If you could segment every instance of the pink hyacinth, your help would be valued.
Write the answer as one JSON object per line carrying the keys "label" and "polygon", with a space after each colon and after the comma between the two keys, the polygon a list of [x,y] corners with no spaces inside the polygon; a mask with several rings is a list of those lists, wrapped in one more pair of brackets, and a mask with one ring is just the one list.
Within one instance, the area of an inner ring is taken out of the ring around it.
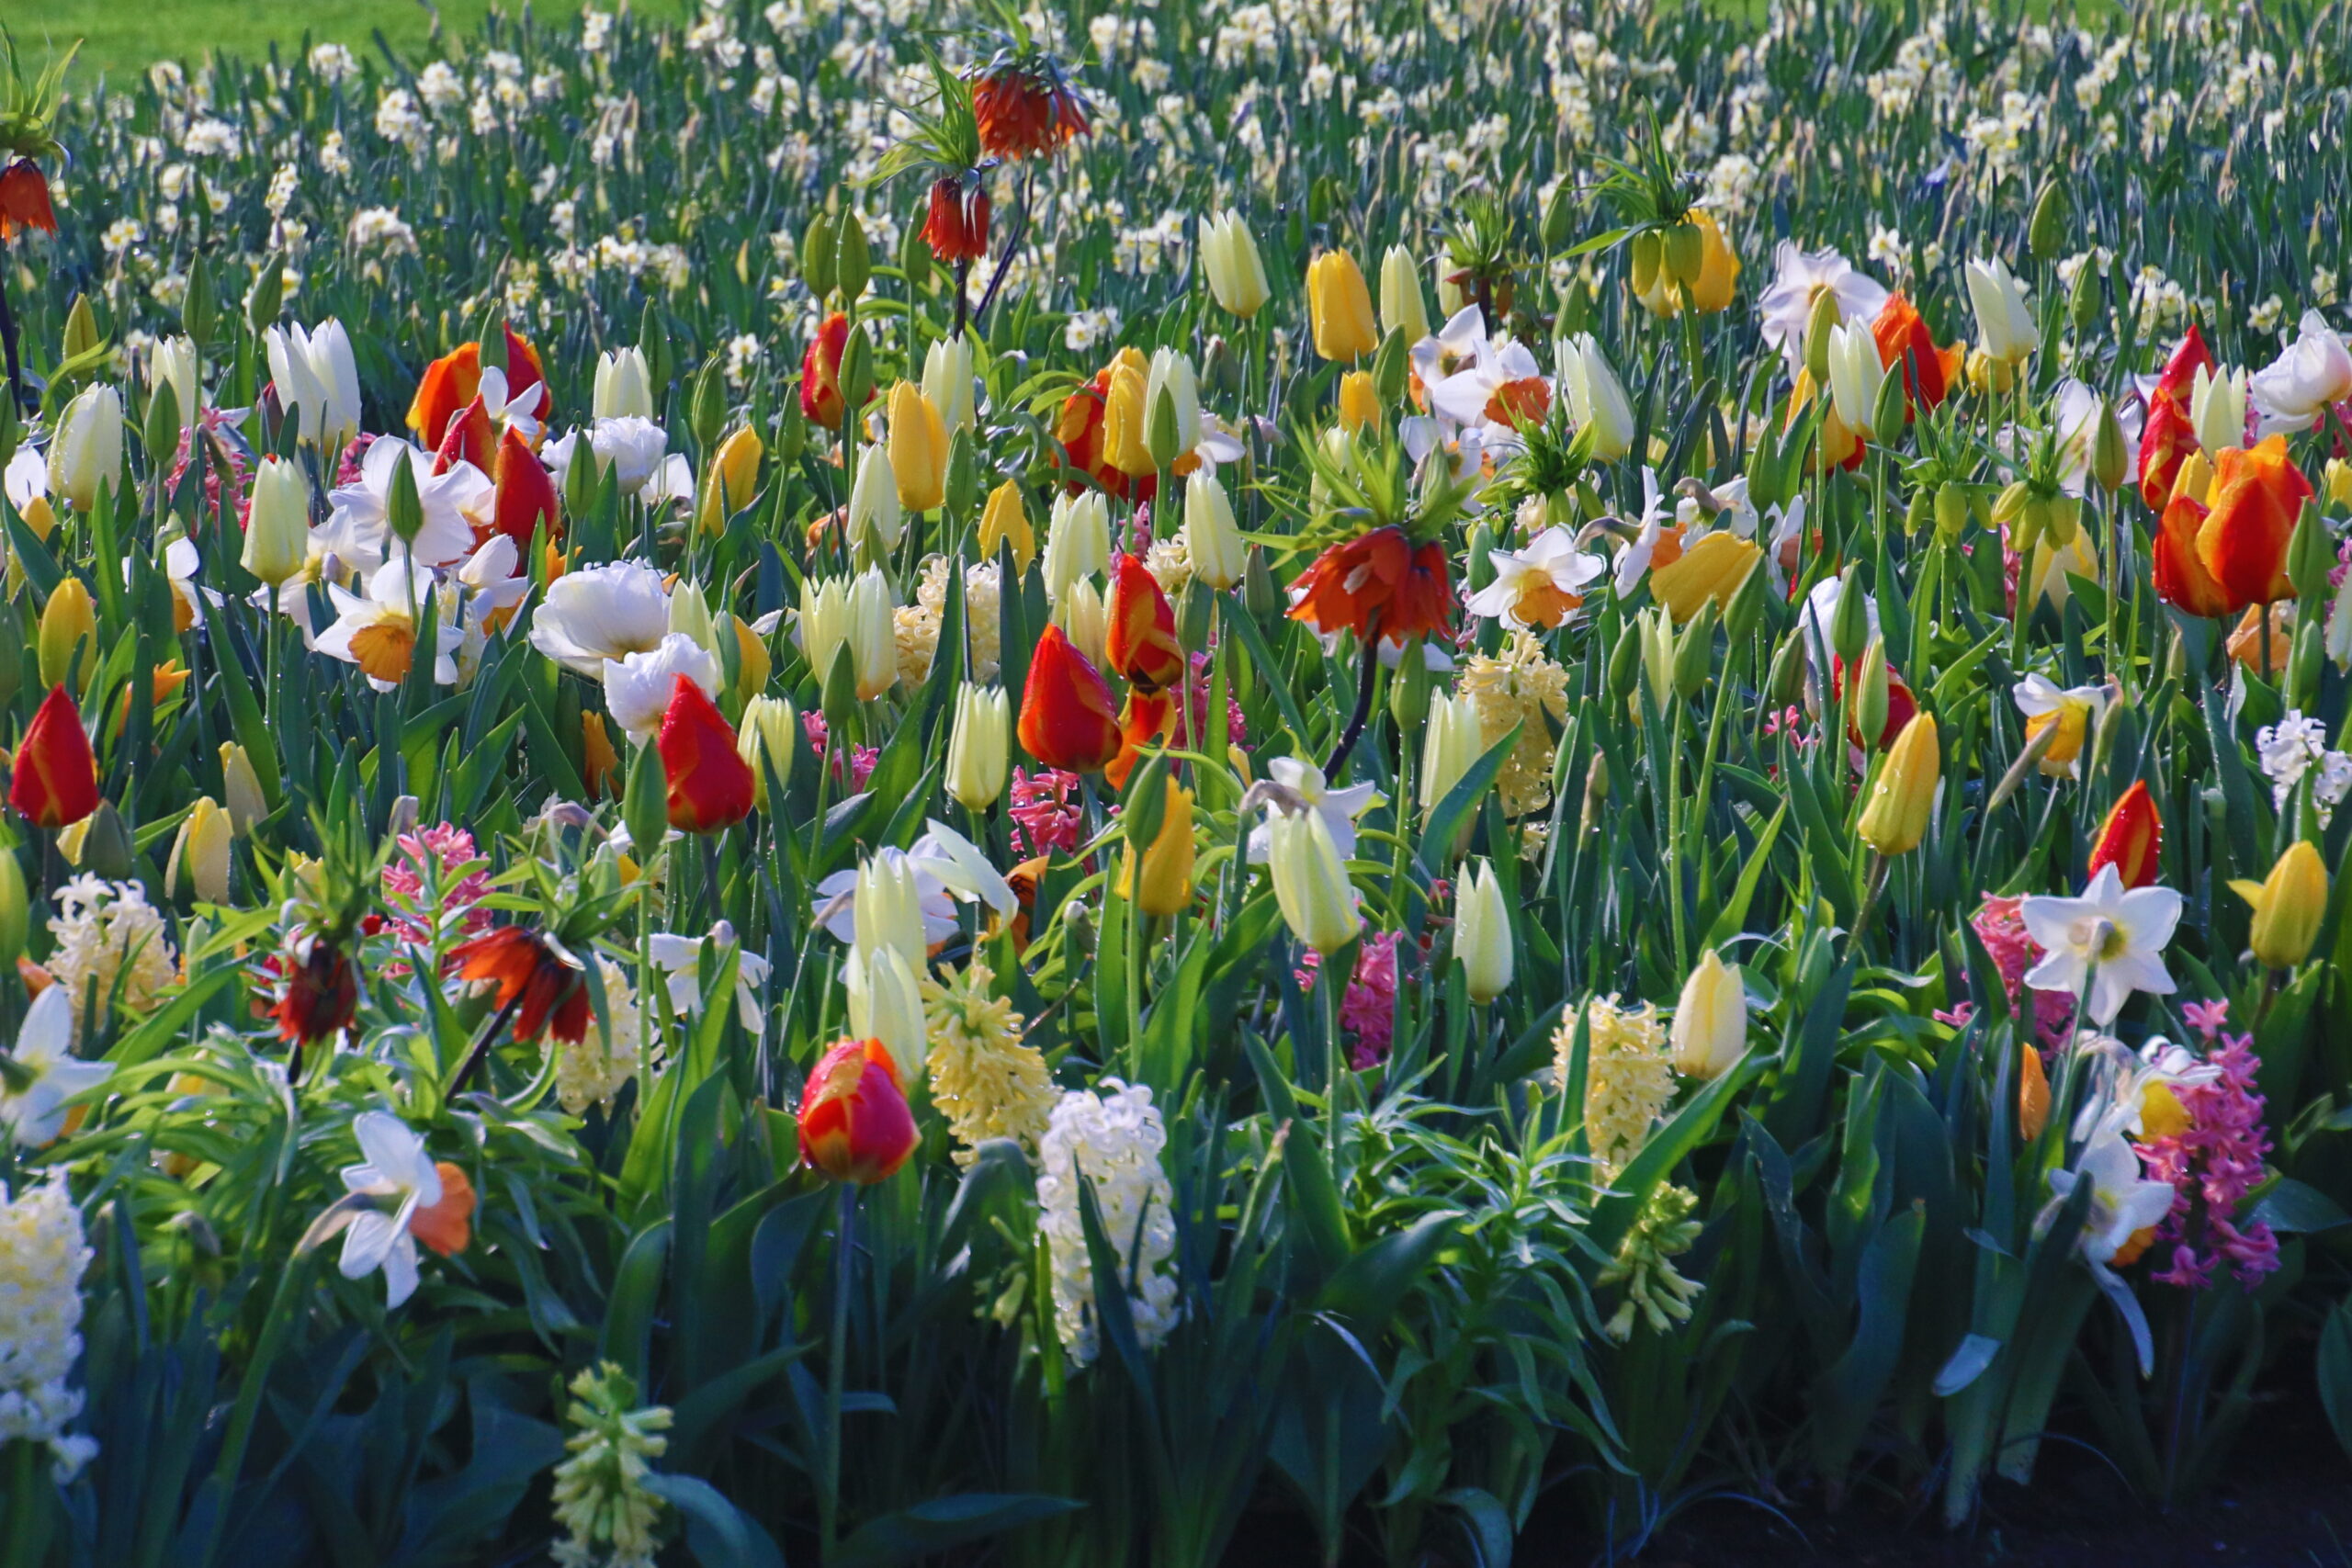
{"label": "pink hyacinth", "polygon": [[[399,853],[386,864],[380,879],[388,911],[386,927],[406,942],[429,946],[437,932],[455,940],[479,932],[489,924],[489,911],[479,906],[491,890],[487,870],[478,865],[459,875],[460,870],[481,860],[471,833],[447,823],[399,837]],[[434,896],[425,877],[428,871],[438,892],[438,905],[428,902]]]}
{"label": "pink hyacinth", "polygon": [[205,408],[198,425],[185,427],[166,477],[166,491],[176,491],[191,461],[191,438],[199,428],[207,440],[204,507],[223,528],[232,517],[242,533],[249,505],[247,488],[250,476],[248,461],[239,444],[229,439],[235,430],[218,409]]}
{"label": "pink hyacinth", "polygon": [[[2169,1250],[2171,1265],[2153,1274],[2155,1280],[2184,1289],[2208,1289],[2215,1269],[2226,1262],[2249,1290],[2278,1267],[2277,1238],[2266,1223],[2240,1224],[2240,1207],[2265,1178],[2264,1157],[2272,1147],[2264,1121],[2265,1099],[2255,1088],[2260,1065],[2247,1035],[2227,1036],[2204,1060],[2222,1071],[2211,1082],[2183,1085],[2175,1093],[2189,1122],[2183,1131],[2144,1140],[2138,1150],[2149,1179],[2167,1182],[2177,1190],[2173,1209],[2159,1229],[2154,1250]],[[2190,1022],[2211,1042],[2227,1010],[2222,1003],[2189,1012]]]}
{"label": "pink hyacinth", "polygon": [[[1173,740],[1178,747],[1195,750],[1204,750],[1212,732],[1208,710],[1212,682],[1209,656],[1204,652],[1190,655],[1190,670],[1184,685],[1183,701],[1177,709]],[[1227,701],[1227,736],[1230,744],[1247,745],[1248,732],[1244,713],[1228,687]]]}
{"label": "pink hyacinth", "polygon": [[[850,748],[848,785],[853,792],[864,790],[879,760],[879,749],[872,746],[854,745]],[[804,733],[821,767],[826,760],[830,731],[825,716],[820,712],[808,711],[800,716]],[[831,761],[832,778],[842,780],[842,759],[836,755]]]}
{"label": "pink hyacinth", "polygon": [[1079,777],[1069,770],[1042,769],[1033,775],[1018,766],[1012,772],[1008,811],[1015,825],[1014,840],[1016,850],[1025,858],[1055,852],[1074,852],[1082,840],[1082,807],[1076,796]]}
{"label": "pink hyacinth", "polygon": [[[1337,1011],[1343,1040],[1348,1041],[1351,1067],[1364,1071],[1386,1060],[1392,1049],[1399,965],[1397,950],[1401,932],[1369,932],[1360,942],[1357,960]],[[1311,991],[1318,977],[1320,955],[1308,949],[1295,976],[1302,991]]]}
{"label": "pink hyacinth", "polygon": [[[2044,953],[2028,932],[2022,920],[2020,897],[2001,897],[1987,894],[1971,923],[1993,962],[2012,1010],[2019,1005],[2025,976]],[[2068,992],[2034,989],[2036,1030],[2045,1057],[2061,1047],[2073,1036],[2075,999]],[[1973,1004],[1964,1003],[1959,1008],[1937,1013],[1938,1021],[1959,1026],[1973,1015]]]}

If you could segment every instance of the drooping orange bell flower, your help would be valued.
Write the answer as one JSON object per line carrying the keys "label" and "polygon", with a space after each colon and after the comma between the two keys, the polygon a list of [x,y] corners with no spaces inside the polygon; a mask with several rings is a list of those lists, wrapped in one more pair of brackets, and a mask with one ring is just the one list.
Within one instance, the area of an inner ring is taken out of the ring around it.
{"label": "drooping orange bell flower", "polygon": [[1898,290],[1890,295],[1871,328],[1883,369],[1893,371],[1900,362],[1911,414],[1923,403],[1930,411],[1941,404],[1962,370],[1966,346],[1960,343],[1939,349],[1928,326],[1905,292]]}
{"label": "drooping orange bell flower", "polygon": [[1173,608],[1141,557],[1124,551],[1114,558],[1105,650],[1109,664],[1122,678],[1146,692],[1158,693],[1176,684],[1184,672],[1184,658],[1177,638]]}
{"label": "drooping orange bell flower", "polygon": [[1101,772],[1118,756],[1121,747],[1121,728],[1109,687],[1097,669],[1069,640],[1060,626],[1048,625],[1031,659],[1016,731],[1023,748],[1044,765],[1081,773]]}
{"label": "drooping orange bell flower", "polygon": [[511,425],[500,437],[492,471],[496,488],[494,528],[514,541],[519,560],[526,555],[535,531],[543,521],[550,544],[561,536],[560,504],[553,476]]}
{"label": "drooping orange bell flower", "polygon": [[349,958],[336,945],[315,935],[306,938],[302,952],[287,953],[285,976],[278,997],[268,1013],[277,1023],[280,1040],[300,1045],[342,1032],[355,1016],[358,997],[357,975]]}
{"label": "drooping orange bell flower", "polygon": [[540,933],[520,925],[498,927],[451,950],[448,961],[461,980],[495,982],[495,1006],[503,1010],[512,1007],[512,1037],[519,1043],[529,1043],[549,1031],[560,1041],[575,1044],[584,1038],[593,1010],[579,963]]}
{"label": "drooping orange bell flower", "polygon": [[999,58],[978,68],[973,76],[972,101],[983,150],[992,157],[1013,159],[1052,153],[1062,145],[1090,132],[1090,123],[1083,100],[1063,76],[1059,67],[1047,57],[1034,55],[1024,58]]}
{"label": "drooping orange bell flower", "polygon": [[2229,596],[2231,614],[2255,604],[2268,604],[2295,595],[2286,570],[2287,549],[2304,502],[2313,496],[2313,488],[2290,459],[2284,436],[2276,434],[2249,450],[2228,447],[2216,456],[2210,508],[2197,534],[2197,554],[2209,574]]}
{"label": "drooping orange bell flower", "polygon": [[737,751],[737,735],[703,689],[689,675],[673,676],[672,695],[657,733],[656,745],[665,775],[667,817],[671,826],[685,832],[716,832],[742,820],[752,810],[757,785],[750,768]]}
{"label": "drooping orange bell flower", "polygon": [[988,252],[991,199],[976,176],[948,175],[935,178],[929,192],[927,217],[921,234],[940,264],[951,265],[978,259]]}
{"label": "drooping orange bell flower", "polygon": [[2198,550],[2198,536],[2207,517],[2208,508],[2191,494],[2176,494],[2164,508],[2153,545],[2152,577],[2157,595],[2184,613],[2202,616],[2227,616],[2235,607],[2227,590],[2209,572]]}
{"label": "drooping orange bell flower", "polygon": [[435,453],[435,474],[447,473],[461,461],[488,473],[494,459],[498,438],[483,400],[478,395],[447,422]]}
{"label": "drooping orange bell flower", "polygon": [[[851,328],[846,314],[837,310],[827,315],[805,350],[799,394],[803,415],[812,423],[830,430],[839,430],[847,412],[839,381]],[[874,396],[873,389],[868,389],[867,401]]]}
{"label": "drooping orange bell flower", "polygon": [[1344,629],[1364,641],[1375,635],[1399,646],[1445,628],[1451,604],[1448,564],[1443,547],[1434,542],[1415,547],[1399,528],[1386,525],[1326,548],[1292,586],[1293,605],[1289,615],[1326,637]]}
{"label": "drooping orange bell flower", "polygon": [[882,1041],[843,1039],[828,1049],[808,1076],[798,1112],[798,1141],[802,1161],[831,1179],[871,1185],[893,1176],[921,1142],[894,1058]]}
{"label": "drooping orange bell flower", "polygon": [[54,686],[36,714],[14,756],[9,805],[39,829],[58,829],[84,820],[96,809],[99,800],[95,754],[73,698],[62,685]]}
{"label": "drooping orange bell flower", "polygon": [[1105,776],[1114,788],[1124,789],[1145,748],[1160,743],[1170,732],[1177,713],[1175,694],[1169,692],[1149,693],[1138,688],[1130,691],[1119,716],[1120,747],[1117,754],[1105,768]]}
{"label": "drooping orange bell flower", "polygon": [[2135,781],[2109,811],[2094,842],[2088,862],[2088,874],[2095,877],[2103,867],[2113,864],[2127,889],[2151,886],[2158,874],[2162,839],[2162,820],[2144,781]]}
{"label": "drooping orange bell flower", "polygon": [[0,243],[12,239],[20,231],[36,231],[55,234],[57,226],[46,180],[39,166],[29,159],[17,159],[0,171]]}

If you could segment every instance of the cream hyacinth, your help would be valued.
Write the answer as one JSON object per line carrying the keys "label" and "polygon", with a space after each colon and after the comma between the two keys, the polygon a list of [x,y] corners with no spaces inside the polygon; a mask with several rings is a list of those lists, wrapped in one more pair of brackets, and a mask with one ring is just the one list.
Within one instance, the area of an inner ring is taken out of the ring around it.
{"label": "cream hyacinth", "polygon": [[1098,1091],[1074,1090],[1061,1096],[1042,1141],[1037,1195],[1053,1269],[1052,1289],[1057,1334],[1074,1366],[1088,1366],[1100,1351],[1094,1271],[1081,1217],[1080,1177],[1092,1182],[1105,1236],[1131,1274],[1125,1282],[1136,1338],[1145,1348],[1154,1348],[1171,1331],[1181,1314],[1177,1282],[1169,1268],[1176,1245],[1171,1187],[1159,1164],[1166,1129],[1148,1089],[1105,1077]]}
{"label": "cream hyacinth", "polygon": [[80,1280],[92,1259],[79,1213],[61,1178],[53,1177],[11,1199],[6,1184],[0,1184],[0,1447],[17,1438],[50,1446],[61,1483],[96,1455],[98,1444],[87,1436],[69,1436],[63,1429],[83,1409],[83,1393],[68,1382],[82,1351]]}
{"label": "cream hyacinth", "polygon": [[[57,947],[46,965],[74,1007],[77,1031],[104,1026],[119,987],[123,1004],[135,1013],[148,1010],[162,989],[178,977],[161,914],[147,902],[144,889],[137,883],[113,883],[87,874],[73,879],[56,894],[61,911],[48,922]],[[95,985],[96,1019],[82,1016]]]}
{"label": "cream hyacinth", "polygon": [[[1675,1091],[1675,1081],[1668,1032],[1654,1003],[1623,1009],[1614,996],[1587,1003],[1589,1031],[1583,1116],[1589,1150],[1605,1173],[1614,1174],[1637,1151]],[[1573,1015],[1564,1017],[1554,1036],[1556,1072],[1565,1086],[1577,1021]]]}
{"label": "cream hyacinth", "polygon": [[925,976],[920,985],[930,1040],[929,1066],[933,1101],[946,1118],[957,1145],[953,1156],[960,1166],[971,1165],[979,1144],[989,1138],[1013,1138],[1033,1160],[1037,1158],[1058,1097],[1043,1055],[1024,1038],[1024,1021],[1007,999],[991,994],[993,973],[977,957],[950,982]]}
{"label": "cream hyacinth", "polygon": [[575,1377],[569,1387],[574,1400],[568,1416],[575,1430],[565,1445],[571,1455],[555,1467],[552,1495],[556,1520],[570,1533],[551,1546],[551,1557],[562,1568],[651,1568],[661,1542],[654,1529],[664,1504],[642,1483],[651,1466],[646,1461],[665,1452],[669,1439],[659,1435],[672,1425],[673,1412],[663,1405],[632,1408],[638,1393],[633,1382],[616,1364],[607,1361]]}
{"label": "cream hyacinth", "polygon": [[610,1031],[593,1022],[578,1043],[556,1043],[556,1092],[565,1113],[580,1117],[592,1103],[609,1111],[619,1090],[636,1075],[639,1063],[641,1026],[638,1001],[626,972],[611,959],[599,955],[598,962]]}
{"label": "cream hyacinth", "polygon": [[1478,717],[1482,746],[1493,746],[1518,723],[1525,726],[1498,773],[1497,786],[1506,815],[1515,817],[1542,809],[1549,802],[1555,746],[1543,715],[1564,721],[1566,711],[1566,672],[1544,654],[1541,643],[1528,631],[1515,633],[1499,657],[1474,656],[1460,683],[1459,695],[1473,703]]}

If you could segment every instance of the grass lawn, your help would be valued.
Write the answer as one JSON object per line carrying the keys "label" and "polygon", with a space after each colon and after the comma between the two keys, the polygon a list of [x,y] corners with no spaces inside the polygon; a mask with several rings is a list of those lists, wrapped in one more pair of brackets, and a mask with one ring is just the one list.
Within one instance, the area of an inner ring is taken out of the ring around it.
{"label": "grass lawn", "polygon": [[[342,41],[356,50],[370,48],[377,30],[397,50],[424,45],[438,15],[441,26],[451,33],[470,30],[492,9],[518,17],[524,8],[519,0],[444,0],[433,6],[417,0],[345,0],[329,6],[309,0],[11,0],[2,8],[29,67],[44,58],[44,44],[62,49],[77,38],[85,40],[73,80],[85,86],[101,73],[136,69],[161,56],[195,57],[218,51],[260,57],[273,41],[290,51],[305,37]],[[642,16],[683,13],[690,0],[640,0],[630,7]],[[584,0],[536,0],[531,8],[539,17],[568,15],[581,9]],[[619,9],[618,0],[605,0],[608,8]]]}

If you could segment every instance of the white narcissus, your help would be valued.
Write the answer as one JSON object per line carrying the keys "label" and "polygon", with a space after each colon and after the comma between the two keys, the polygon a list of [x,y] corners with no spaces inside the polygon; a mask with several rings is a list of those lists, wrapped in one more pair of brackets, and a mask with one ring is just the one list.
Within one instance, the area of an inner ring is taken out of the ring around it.
{"label": "white narcissus", "polygon": [[319,543],[346,564],[369,569],[384,561],[394,541],[390,531],[390,502],[401,461],[411,464],[423,524],[410,547],[419,564],[432,568],[464,558],[475,547],[476,525],[493,522],[496,488],[487,474],[463,460],[436,474],[435,457],[403,439],[380,435],[369,446],[362,460],[359,482],[332,491],[330,519],[317,530]]}
{"label": "white narcissus", "polygon": [[2181,916],[2184,899],[2178,891],[2162,886],[2126,889],[2115,866],[2103,865],[2079,897],[2030,896],[2021,900],[2020,914],[2030,934],[2046,954],[2023,978],[2033,989],[2080,994],[2089,985],[2088,1012],[2093,1021],[2103,1026],[2112,1021],[2133,991],[2169,995],[2177,988],[2160,956]]}
{"label": "white narcissus", "polygon": [[[1266,764],[1271,779],[1311,811],[1322,817],[1329,835],[1341,862],[1352,857],[1356,838],[1356,820],[1379,800],[1375,784],[1369,783],[1331,789],[1319,767],[1297,758],[1277,758]],[[1265,808],[1265,821],[1252,830],[1247,852],[1250,863],[1266,863],[1271,854],[1274,829],[1283,816],[1280,807],[1270,803]]]}
{"label": "white narcissus", "polygon": [[591,677],[600,677],[605,661],[655,649],[668,631],[668,602],[662,574],[646,563],[626,560],[567,572],[551,582],[533,613],[528,639],[534,648],[563,667]]}
{"label": "white narcissus", "polygon": [[2102,716],[2110,694],[2103,685],[2087,685],[2062,690],[2045,676],[2029,673],[2012,688],[2013,702],[2027,720],[2026,736],[2029,745],[2053,726],[2056,732],[2038,764],[2044,776],[2079,777],[2079,761],[2090,725]]}
{"label": "white narcissus", "polygon": [[1487,560],[1497,575],[1491,582],[1467,598],[1464,605],[1473,615],[1498,619],[1513,629],[1550,630],[1559,626],[1578,604],[1587,587],[1607,573],[1607,562],[1599,555],[1579,549],[1570,530],[1555,525],[1538,534],[1521,551],[1491,550]]}
{"label": "white narcissus", "polygon": [[315,638],[316,651],[359,667],[376,691],[391,692],[406,678],[421,641],[415,622],[430,603],[436,624],[433,660],[433,680],[438,684],[455,684],[458,677],[455,655],[464,640],[464,631],[455,619],[458,594],[447,586],[437,588],[433,572],[401,556],[383,563],[368,578],[365,593],[356,593],[334,582],[328,585],[328,596],[338,618]]}
{"label": "white narcissus", "polygon": [[1804,365],[1804,338],[1819,296],[1826,292],[1836,298],[1839,321],[1868,326],[1883,308],[1889,297],[1886,288],[1851,265],[1835,247],[1807,253],[1784,238],[1775,248],[1776,279],[1758,299],[1764,344],[1781,350],[1792,376]]}
{"label": "white narcissus", "polygon": [[8,1059],[11,1073],[0,1081],[0,1128],[6,1128],[17,1145],[32,1147],[48,1144],[58,1136],[64,1125],[63,1103],[107,1079],[115,1070],[111,1064],[81,1062],[73,1055],[74,1023],[70,993],[62,984],[51,984],[32,1001]]}
{"label": "white narcissus", "polygon": [[377,1201],[349,1218],[338,1268],[345,1279],[358,1280],[380,1269],[386,1279],[388,1308],[397,1308],[413,1294],[419,1281],[419,1258],[412,1225],[420,1209],[435,1207],[442,1199],[442,1180],[422,1136],[387,1111],[367,1111],[354,1119],[353,1129],[365,1162],[342,1168],[341,1179],[351,1196]]}
{"label": "white narcissus", "polygon": [[2273,363],[2253,375],[2248,385],[2251,398],[2262,419],[2262,434],[2300,432],[2316,425],[2330,407],[2352,400],[2352,346],[2328,325],[2323,314],[2314,308],[2301,317],[2296,340]]}

